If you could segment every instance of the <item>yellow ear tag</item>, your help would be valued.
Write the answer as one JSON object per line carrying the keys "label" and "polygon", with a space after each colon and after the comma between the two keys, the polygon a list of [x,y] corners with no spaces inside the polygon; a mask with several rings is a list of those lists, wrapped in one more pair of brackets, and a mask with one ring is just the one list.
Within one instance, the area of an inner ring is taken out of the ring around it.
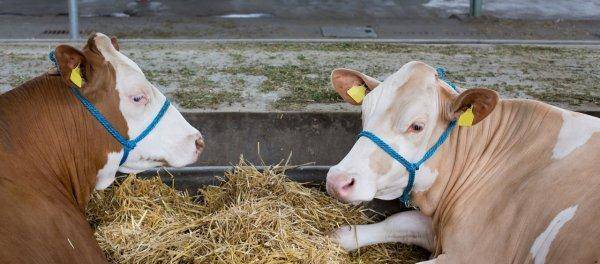
{"label": "yellow ear tag", "polygon": [[366,94],[366,90],[367,88],[363,85],[359,85],[361,86],[354,86],[351,88],[347,90],[347,93],[355,102],[360,103],[362,102]]}
{"label": "yellow ear tag", "polygon": [[471,106],[463,113],[462,113],[458,119],[458,125],[460,126],[467,127],[471,127],[473,124],[474,119],[473,106]]}
{"label": "yellow ear tag", "polygon": [[70,76],[70,80],[77,86],[81,88],[83,81],[81,74],[81,71],[79,65],[77,67],[72,70]]}

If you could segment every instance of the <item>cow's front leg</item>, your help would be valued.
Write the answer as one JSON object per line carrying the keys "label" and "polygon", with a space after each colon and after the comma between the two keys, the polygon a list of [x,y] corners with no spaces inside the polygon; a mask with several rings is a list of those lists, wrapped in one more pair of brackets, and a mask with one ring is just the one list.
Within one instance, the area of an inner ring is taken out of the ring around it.
{"label": "cow's front leg", "polygon": [[427,261],[419,262],[416,264],[440,264],[449,263],[448,259],[447,261],[447,256],[444,254],[442,254],[440,255],[434,259],[431,259]]}
{"label": "cow's front leg", "polygon": [[342,246],[345,249],[349,251],[357,249],[364,246],[381,243],[394,242],[398,242],[411,245],[421,246],[429,251],[433,251],[434,236],[432,226],[431,218],[422,214],[417,211],[407,211],[392,215],[383,221],[375,224],[346,226],[341,227],[332,233],[332,239]]}

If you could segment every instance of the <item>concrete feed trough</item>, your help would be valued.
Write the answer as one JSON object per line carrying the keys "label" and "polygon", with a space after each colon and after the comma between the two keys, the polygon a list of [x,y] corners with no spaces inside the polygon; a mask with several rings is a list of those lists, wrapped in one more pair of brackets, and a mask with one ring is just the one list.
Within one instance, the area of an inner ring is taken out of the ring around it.
{"label": "concrete feed trough", "polygon": [[[352,147],[361,128],[360,114],[356,112],[246,112],[197,112],[190,111],[182,113],[192,125],[200,129],[206,139],[206,148],[197,163],[190,167],[178,169],[168,169],[169,173],[159,168],[160,175],[169,181],[173,175],[176,188],[193,192],[205,185],[215,185],[218,181],[215,175],[221,175],[238,163],[240,155],[259,168],[263,165],[271,165],[285,162],[290,155],[289,165],[303,165],[287,171],[287,176],[294,181],[315,183],[320,184],[324,182],[328,168],[341,160]],[[382,213],[387,214],[397,212],[403,209],[399,202],[376,200],[367,205]],[[582,112],[600,118],[600,111],[584,112]],[[146,171],[142,176],[155,176],[157,171]]]}
{"label": "concrete feed trough", "polygon": [[[336,164],[341,160],[352,147],[361,128],[361,122],[360,113],[356,112],[208,112],[183,111],[183,115],[194,126],[200,129],[206,140],[206,147],[197,163],[189,167],[180,169],[169,169],[175,176],[180,187],[193,189],[206,184],[215,183],[213,175],[220,175],[239,161],[240,155],[254,165],[271,165],[285,162],[290,156],[289,165],[303,165],[296,169],[287,172],[291,179],[304,182],[320,182],[324,181],[329,166]],[[600,111],[584,111],[585,114],[600,117]],[[148,171],[143,175],[156,175],[155,171]]]}

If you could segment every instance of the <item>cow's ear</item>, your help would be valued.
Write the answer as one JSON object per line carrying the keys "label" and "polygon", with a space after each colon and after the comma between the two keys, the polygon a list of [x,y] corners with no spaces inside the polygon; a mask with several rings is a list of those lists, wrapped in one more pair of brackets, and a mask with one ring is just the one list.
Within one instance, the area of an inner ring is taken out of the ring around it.
{"label": "cow's ear", "polygon": [[469,120],[470,125],[475,125],[487,117],[494,109],[499,101],[499,97],[498,93],[492,90],[483,88],[472,88],[464,91],[458,96],[453,101],[448,112],[450,116],[448,117],[450,120],[457,119],[470,108],[472,112],[472,121]]}
{"label": "cow's ear", "polygon": [[109,39],[111,39],[111,42],[114,48],[118,51],[120,50],[118,42],[116,37],[114,36],[113,36]]}
{"label": "cow's ear", "polygon": [[340,68],[332,71],[331,78],[332,86],[346,102],[355,105],[361,105],[364,96],[370,91],[376,88],[381,82],[374,78],[357,71],[349,69]]}
{"label": "cow's ear", "polygon": [[67,45],[59,45],[55,50],[55,56],[62,78],[67,85],[71,86],[75,85],[81,87],[82,83],[77,84],[72,81],[77,81],[75,77],[74,79],[71,75],[76,68],[79,67],[79,74],[81,78],[81,73],[85,68],[86,59],[83,53],[77,49],[71,46]]}

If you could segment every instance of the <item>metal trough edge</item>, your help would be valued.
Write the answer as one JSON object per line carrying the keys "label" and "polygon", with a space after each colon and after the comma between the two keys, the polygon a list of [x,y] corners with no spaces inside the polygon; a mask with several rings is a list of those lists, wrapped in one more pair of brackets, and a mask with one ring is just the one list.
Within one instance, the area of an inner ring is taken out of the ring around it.
{"label": "metal trough edge", "polygon": [[[198,188],[207,185],[216,185],[220,182],[218,176],[222,176],[227,171],[234,170],[234,166],[230,166],[201,166],[177,168],[165,167],[147,171],[137,174],[143,178],[150,178],[158,175],[166,183],[175,182],[174,187],[181,190],[186,190],[194,194]],[[324,182],[330,166],[290,166],[285,172],[287,177],[294,181],[305,183],[312,183],[319,184]],[[260,171],[270,168],[272,166],[254,166]]]}

